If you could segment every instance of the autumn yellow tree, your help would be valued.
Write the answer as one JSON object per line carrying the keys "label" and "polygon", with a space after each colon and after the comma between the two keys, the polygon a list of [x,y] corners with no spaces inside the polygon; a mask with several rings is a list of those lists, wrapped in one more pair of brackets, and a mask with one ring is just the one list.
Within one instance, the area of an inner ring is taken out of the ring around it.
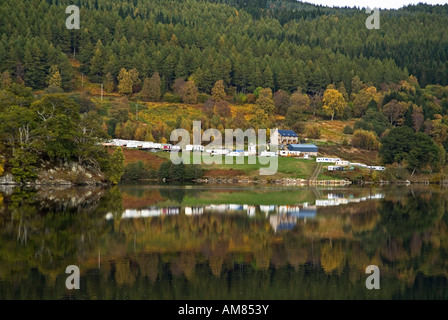
{"label": "autumn yellow tree", "polygon": [[136,128],[135,130],[134,137],[135,139],[140,141],[144,141],[147,133],[147,124],[143,123],[139,123]]}
{"label": "autumn yellow tree", "polygon": [[331,116],[331,120],[334,120],[334,116],[336,115],[340,116],[343,115],[344,109],[346,105],[346,103],[343,96],[338,90],[332,89],[327,89],[324,94],[323,99],[323,110],[327,115]]}
{"label": "autumn yellow tree", "polygon": [[260,108],[262,110],[269,116],[272,114],[275,108],[272,91],[270,88],[266,88],[264,89],[263,89],[259,92],[259,96],[256,102],[256,103]]}
{"label": "autumn yellow tree", "polygon": [[48,78],[48,83],[49,87],[54,87],[61,88],[62,82],[62,78],[59,71],[58,67],[56,65],[52,65],[54,66],[51,66],[50,71]]}
{"label": "autumn yellow tree", "polygon": [[132,79],[130,74],[126,69],[122,68],[120,71],[118,78],[119,83],[118,85],[118,89],[119,93],[124,95],[128,95],[132,94],[133,89],[133,84]]}
{"label": "autumn yellow tree", "polygon": [[379,147],[379,143],[375,134],[373,131],[368,131],[360,129],[359,129],[354,132],[352,140],[352,146],[355,147],[367,150],[377,150]]}
{"label": "autumn yellow tree", "polygon": [[134,68],[134,69],[128,71],[124,68],[122,68],[119,73],[118,80],[119,81],[118,88],[120,94],[127,95],[131,95],[138,86],[139,86],[140,82],[139,75],[138,71]]}

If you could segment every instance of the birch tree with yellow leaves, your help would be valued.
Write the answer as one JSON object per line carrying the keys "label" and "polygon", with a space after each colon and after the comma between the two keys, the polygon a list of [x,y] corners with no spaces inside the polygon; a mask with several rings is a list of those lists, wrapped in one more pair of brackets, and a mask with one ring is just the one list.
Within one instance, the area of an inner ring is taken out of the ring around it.
{"label": "birch tree with yellow leaves", "polygon": [[324,92],[323,101],[324,105],[323,106],[323,110],[325,114],[331,116],[331,120],[334,120],[334,116],[336,115],[341,116],[343,115],[346,104],[346,103],[342,94],[338,90],[334,89],[328,89]]}

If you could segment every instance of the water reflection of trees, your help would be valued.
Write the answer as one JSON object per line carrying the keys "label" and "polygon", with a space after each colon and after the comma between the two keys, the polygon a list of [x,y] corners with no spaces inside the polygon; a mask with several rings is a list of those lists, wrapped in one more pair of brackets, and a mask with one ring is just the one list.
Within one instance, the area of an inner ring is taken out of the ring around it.
{"label": "water reflection of trees", "polygon": [[[423,279],[436,277],[445,284],[448,277],[447,201],[446,192],[413,191],[399,197],[395,194],[382,200],[321,210],[315,220],[299,220],[293,230],[274,234],[265,216],[220,215],[206,214],[199,216],[174,215],[149,218],[120,220],[120,214],[123,210],[121,193],[116,189],[93,191],[79,203],[75,201],[52,205],[47,196],[44,203],[37,193],[5,196],[3,200],[4,211],[0,215],[0,279],[7,281],[0,285],[0,298],[12,298],[5,286],[32,282],[37,287],[49,286],[54,288],[54,297],[64,296],[63,283],[65,267],[69,264],[79,264],[88,290],[82,293],[100,298],[122,298],[123,288],[129,294],[128,298],[140,299],[139,292],[150,292],[157,298],[219,298],[221,294],[228,298],[240,298],[237,292],[244,292],[247,298],[272,298],[295,299],[318,298],[372,298],[411,297],[403,293]],[[363,286],[365,267],[371,264],[379,265],[383,278],[381,293],[367,293]],[[174,200],[168,189],[159,196]],[[109,221],[103,218],[110,212],[115,218]],[[428,295],[430,289],[424,289],[421,295]],[[101,258],[99,271],[97,257],[100,252]],[[447,291],[440,293],[447,298]]]}

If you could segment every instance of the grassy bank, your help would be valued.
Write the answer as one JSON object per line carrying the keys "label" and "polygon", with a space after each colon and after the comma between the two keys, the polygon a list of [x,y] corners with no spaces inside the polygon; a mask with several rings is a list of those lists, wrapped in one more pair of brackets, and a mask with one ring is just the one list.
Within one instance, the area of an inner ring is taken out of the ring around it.
{"label": "grassy bank", "polygon": [[[225,178],[249,178],[278,179],[286,178],[299,179],[310,179],[318,164],[312,159],[309,160],[290,158],[279,157],[275,158],[261,158],[264,161],[278,161],[278,169],[276,174],[268,176],[260,176],[260,168],[268,168],[270,164],[260,164],[259,158],[256,158],[256,164],[248,164],[248,157],[222,157],[221,160],[222,164],[206,164],[202,161],[201,167],[205,170],[204,176],[216,178],[220,177]],[[170,153],[160,152],[154,154],[154,156],[165,159],[166,161],[170,161]],[[226,164],[226,158],[229,162],[229,158],[232,160],[232,164]],[[237,164],[237,161],[240,161],[244,159],[244,164]],[[191,153],[190,160],[193,164],[193,155]],[[136,151],[138,152],[147,153],[143,151]],[[218,160],[220,158],[214,158]]]}

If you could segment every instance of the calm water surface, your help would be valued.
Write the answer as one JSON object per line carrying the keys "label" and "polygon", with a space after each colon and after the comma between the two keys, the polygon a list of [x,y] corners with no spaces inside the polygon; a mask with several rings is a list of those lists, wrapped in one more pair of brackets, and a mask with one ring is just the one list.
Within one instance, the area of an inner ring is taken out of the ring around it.
{"label": "calm water surface", "polygon": [[[0,187],[0,299],[277,299],[448,299],[448,190],[436,187],[398,187],[372,188],[346,187],[331,188],[269,187],[124,185],[110,189],[81,188],[28,190]],[[64,271],[68,265],[78,265],[81,275],[80,290],[68,290],[64,284],[68,276]],[[380,270],[380,290],[367,290],[365,268],[376,264]]]}

